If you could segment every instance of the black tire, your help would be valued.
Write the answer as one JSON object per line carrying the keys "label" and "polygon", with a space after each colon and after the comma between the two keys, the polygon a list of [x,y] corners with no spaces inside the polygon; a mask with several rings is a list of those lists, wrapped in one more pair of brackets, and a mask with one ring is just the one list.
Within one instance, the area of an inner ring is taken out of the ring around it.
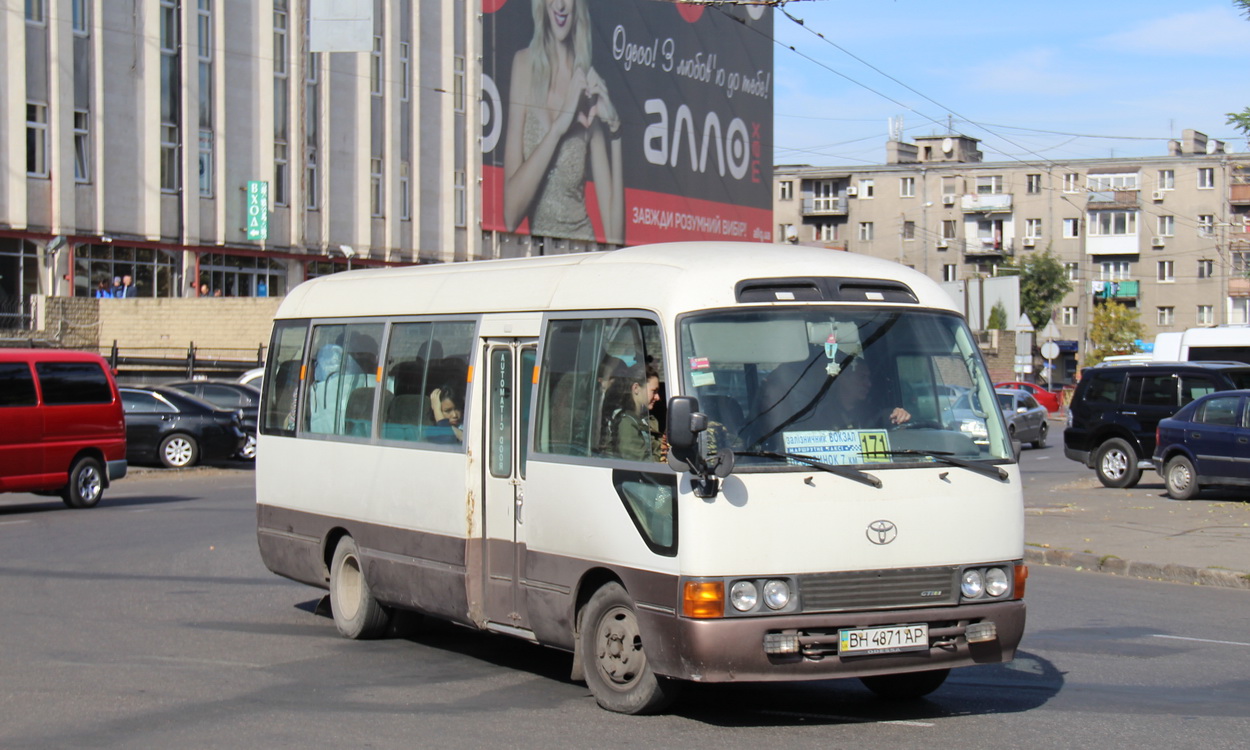
{"label": "black tire", "polygon": [[385,634],[389,625],[389,613],[373,596],[363,572],[363,566],[357,545],[350,536],[344,536],[338,541],[332,561],[330,573],[330,597],[332,613],[337,630],[342,636],[352,639],[376,639]]}
{"label": "black tire", "polygon": [[1103,485],[1112,488],[1132,488],[1139,482],[1141,474],[1136,453],[1132,446],[1123,438],[1111,438],[1100,445],[1095,453],[1095,471]]}
{"label": "black tire", "polygon": [[580,619],[579,645],[586,683],[599,705],[606,710],[626,714],[642,714],[659,712],[671,703],[676,693],[676,684],[671,680],[656,676],[649,665],[639,631],[633,603],[625,589],[613,581],[598,589],[583,608]]}
{"label": "black tire", "polygon": [[194,438],[185,433],[171,433],[162,440],[158,449],[158,455],[161,462],[166,468],[183,468],[195,465],[199,458],[199,451],[198,444]]}
{"label": "black tire", "polygon": [[81,457],[73,465],[69,473],[68,483],[61,491],[61,496],[66,506],[77,509],[94,507],[101,499],[105,481],[102,467],[99,461],[90,457]]}
{"label": "black tire", "polygon": [[912,700],[924,697],[935,691],[943,684],[950,672],[949,668],[930,671],[865,677],[859,678],[865,687],[880,697],[892,700]]}
{"label": "black tire", "polygon": [[1164,471],[1164,478],[1167,491],[1169,496],[1177,500],[1189,500],[1196,496],[1200,489],[1199,478],[1192,462],[1185,455],[1177,455],[1167,461]]}
{"label": "black tire", "polygon": [[1046,448],[1048,432],[1048,424],[1044,421],[1040,426],[1038,436],[1036,440],[1034,440],[1032,444],[1035,449],[1041,449]]}

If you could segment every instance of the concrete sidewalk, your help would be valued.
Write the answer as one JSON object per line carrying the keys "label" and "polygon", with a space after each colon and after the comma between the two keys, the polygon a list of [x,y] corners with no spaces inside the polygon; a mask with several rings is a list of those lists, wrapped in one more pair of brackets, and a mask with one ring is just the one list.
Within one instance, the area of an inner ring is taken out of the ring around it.
{"label": "concrete sidewalk", "polygon": [[1207,490],[1189,502],[1169,499],[1158,473],[1146,471],[1139,485],[1131,490],[1104,488],[1091,470],[1085,476],[1047,488],[1025,476],[1025,555],[1030,564],[1056,565],[1136,577],[1250,590],[1250,493],[1243,490]]}

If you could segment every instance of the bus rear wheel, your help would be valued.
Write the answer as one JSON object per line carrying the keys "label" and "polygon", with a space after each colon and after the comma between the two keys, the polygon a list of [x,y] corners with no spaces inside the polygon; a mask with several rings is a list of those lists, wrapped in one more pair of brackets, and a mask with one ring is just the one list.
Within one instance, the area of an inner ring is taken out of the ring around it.
{"label": "bus rear wheel", "polygon": [[386,632],[389,622],[389,613],[373,596],[364,574],[358,548],[351,536],[343,536],[337,544],[331,565],[330,578],[330,595],[332,615],[337,629],[342,636],[352,639],[376,639]]}
{"label": "bus rear wheel", "polygon": [[642,714],[658,712],[670,704],[675,696],[676,684],[672,681],[655,675],[647,660],[632,600],[618,583],[608,583],[596,591],[582,610],[579,643],[587,685],[601,707],[610,711],[627,714]]}
{"label": "bus rear wheel", "polygon": [[870,690],[880,697],[893,700],[911,700],[923,697],[938,689],[944,682],[949,674],[949,668],[929,671],[910,673],[872,676],[860,678],[861,682]]}

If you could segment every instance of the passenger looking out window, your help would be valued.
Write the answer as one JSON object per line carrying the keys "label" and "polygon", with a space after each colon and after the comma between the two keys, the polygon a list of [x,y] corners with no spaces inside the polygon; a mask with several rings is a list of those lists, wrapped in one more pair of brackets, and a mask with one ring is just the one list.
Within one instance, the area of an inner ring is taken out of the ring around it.
{"label": "passenger looking out window", "polygon": [[605,396],[606,440],[603,452],[607,456],[637,461],[663,461],[663,439],[657,419],[651,412],[659,399],[659,377],[655,367],[636,365],[627,369],[623,376],[614,378]]}

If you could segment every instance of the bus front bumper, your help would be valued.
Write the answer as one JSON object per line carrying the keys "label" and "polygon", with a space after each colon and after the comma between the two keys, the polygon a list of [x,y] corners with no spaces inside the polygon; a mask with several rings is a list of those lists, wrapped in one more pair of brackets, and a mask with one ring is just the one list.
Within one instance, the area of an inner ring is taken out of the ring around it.
{"label": "bus front bumper", "polygon": [[[732,618],[699,620],[638,611],[641,626],[655,635],[643,639],[649,662],[657,674],[699,682],[755,682],[812,680],[921,671],[1011,661],[1024,631],[1026,608],[1023,599],[1003,602],[924,609]],[[928,624],[929,645],[922,650],[868,655],[839,653],[839,630],[917,624]],[[765,646],[766,635],[773,641],[780,637],[799,644],[799,653],[785,654],[769,653]],[[995,635],[993,639],[969,643],[969,626],[982,637],[991,629]]]}

